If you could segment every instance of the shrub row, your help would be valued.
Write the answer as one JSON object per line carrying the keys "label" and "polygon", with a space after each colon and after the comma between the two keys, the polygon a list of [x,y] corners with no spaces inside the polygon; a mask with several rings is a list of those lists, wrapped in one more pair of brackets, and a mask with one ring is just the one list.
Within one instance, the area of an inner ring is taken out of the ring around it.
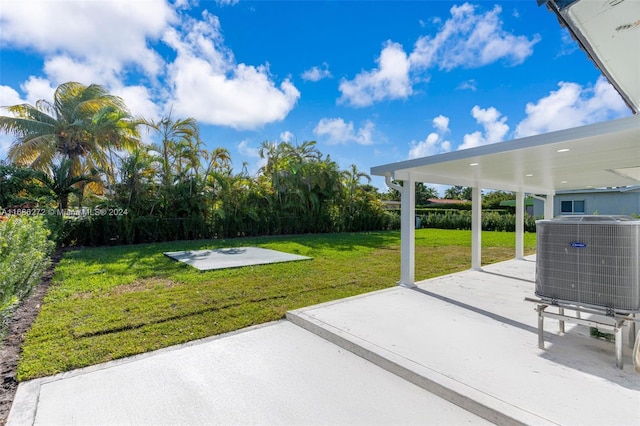
{"label": "shrub row", "polygon": [[151,216],[136,217],[127,215],[115,216],[90,216],[74,218],[66,218],[62,221],[50,221],[54,232],[58,237],[58,242],[64,246],[94,246],[132,244],[210,238],[229,238],[245,236],[284,235],[305,233],[356,232],[390,229],[400,229],[400,220],[398,215],[391,212],[383,211],[375,215],[354,213],[350,215],[340,215],[334,211],[320,223],[309,223],[306,219],[298,217],[294,214],[255,215],[243,217],[235,216],[216,217],[212,219],[206,219],[200,216],[181,218],[166,218]]}
{"label": "shrub row", "polygon": [[[421,223],[420,226],[426,228],[453,229],[470,230],[472,219],[470,211],[448,210],[441,214],[441,212],[418,215]],[[515,232],[516,218],[514,214],[495,211],[483,211],[482,216],[482,229],[486,231],[498,231]],[[524,230],[527,232],[536,232],[535,220],[537,219],[526,214],[524,224]]]}
{"label": "shrub row", "polygon": [[[307,233],[356,232],[400,229],[400,217],[398,211],[384,211],[374,214],[363,211],[348,212],[334,209],[318,220],[310,221],[308,217],[299,217],[295,214],[285,213],[266,215],[249,215],[217,216],[212,219],[199,216],[180,218],[166,218],[155,216],[93,216],[66,218],[64,220],[59,216],[46,216],[52,239],[64,246],[92,246],[115,245],[212,238],[229,238],[245,236],[278,235],[285,235]],[[448,209],[421,209],[417,215],[423,228],[458,229],[471,230],[471,211]],[[507,231],[511,232],[515,230],[515,215],[502,211],[485,210],[482,215],[482,229],[489,231]],[[535,232],[535,218],[527,216],[525,220],[525,232]]]}
{"label": "shrub row", "polygon": [[30,292],[39,281],[49,262],[49,256],[54,245],[48,238],[49,233],[43,217],[15,216],[6,217],[2,216],[0,220],[0,319],[4,319],[13,306]]}
{"label": "shrub row", "polygon": [[[465,212],[465,210],[468,214],[471,210],[471,205],[462,205],[459,209],[458,207],[452,208],[451,205],[447,205],[440,207],[418,208],[415,209],[415,213],[420,216],[432,214],[438,214],[443,215],[448,213],[453,214],[460,212]],[[492,213],[494,212],[503,215],[510,214],[510,210],[500,209],[483,209],[483,213]]]}

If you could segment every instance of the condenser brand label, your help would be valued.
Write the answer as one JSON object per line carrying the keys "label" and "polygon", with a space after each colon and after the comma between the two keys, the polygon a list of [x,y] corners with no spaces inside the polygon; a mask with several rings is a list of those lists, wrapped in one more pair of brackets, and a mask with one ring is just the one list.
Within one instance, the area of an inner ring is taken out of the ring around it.
{"label": "condenser brand label", "polygon": [[578,242],[572,242],[571,245],[571,247],[576,248],[583,248],[587,247],[587,245],[586,243]]}

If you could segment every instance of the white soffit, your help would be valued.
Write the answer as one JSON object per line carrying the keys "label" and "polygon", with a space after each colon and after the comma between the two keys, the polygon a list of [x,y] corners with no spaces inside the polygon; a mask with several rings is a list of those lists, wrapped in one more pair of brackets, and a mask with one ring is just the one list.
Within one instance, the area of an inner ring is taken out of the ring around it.
{"label": "white soffit", "polygon": [[553,193],[559,190],[566,190],[636,185],[640,183],[640,115],[569,129],[458,151],[378,166],[371,169],[371,175],[389,176],[397,180],[406,180],[410,177],[416,181],[437,184],[469,186],[479,186],[484,189],[493,189],[539,193]]}
{"label": "white soffit", "polygon": [[576,0],[558,11],[565,23],[592,59],[629,105],[636,114],[640,111],[640,0]]}

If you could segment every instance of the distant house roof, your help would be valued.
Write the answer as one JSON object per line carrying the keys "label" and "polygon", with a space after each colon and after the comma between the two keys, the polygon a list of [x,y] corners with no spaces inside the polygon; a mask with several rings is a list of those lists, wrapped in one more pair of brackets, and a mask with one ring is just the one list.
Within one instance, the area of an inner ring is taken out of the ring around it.
{"label": "distant house roof", "polygon": [[620,94],[627,104],[635,114],[640,113],[640,53],[640,1],[634,0],[537,0],[539,5],[546,4],[549,10],[555,13],[562,26],[566,27],[580,46]]}
{"label": "distant house roof", "polygon": [[606,188],[597,188],[583,189],[569,190],[557,191],[555,195],[580,194],[608,193],[623,193],[640,192],[640,185],[635,185],[633,186],[614,187]]}
{"label": "distant house roof", "polygon": [[427,200],[429,204],[465,204],[470,202],[468,200],[450,199],[441,199],[431,198]]}
{"label": "distant house roof", "polygon": [[382,202],[384,206],[384,208],[389,210],[396,209],[400,209],[401,203],[400,201],[388,200],[382,200]]}

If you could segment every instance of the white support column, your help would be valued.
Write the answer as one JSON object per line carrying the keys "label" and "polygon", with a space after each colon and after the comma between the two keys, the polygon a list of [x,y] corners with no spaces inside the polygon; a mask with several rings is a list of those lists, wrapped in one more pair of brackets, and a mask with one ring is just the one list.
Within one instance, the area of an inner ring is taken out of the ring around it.
{"label": "white support column", "polygon": [[554,193],[547,193],[545,202],[544,207],[544,219],[548,220],[549,219],[553,219],[554,215]]}
{"label": "white support column", "polygon": [[477,270],[481,270],[481,243],[482,221],[481,217],[482,211],[482,197],[481,188],[475,185],[472,189],[472,269]]}
{"label": "white support column", "polygon": [[524,225],[525,209],[524,203],[524,192],[516,192],[516,203],[515,242],[515,247],[516,251],[515,255],[516,259],[524,259]]}
{"label": "white support column", "polygon": [[415,180],[410,176],[406,181],[404,179],[401,194],[401,275],[399,285],[405,287],[415,287]]}

